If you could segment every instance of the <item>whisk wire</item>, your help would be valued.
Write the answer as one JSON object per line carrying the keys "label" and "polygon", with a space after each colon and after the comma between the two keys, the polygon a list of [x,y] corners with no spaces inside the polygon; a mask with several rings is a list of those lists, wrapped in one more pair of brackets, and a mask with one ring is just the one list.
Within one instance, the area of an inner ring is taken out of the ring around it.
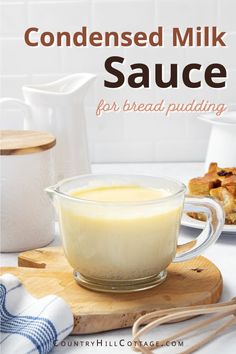
{"label": "whisk wire", "polygon": [[[151,350],[158,349],[170,342],[196,330],[205,327],[214,322],[231,315],[235,316],[216,329],[212,331],[212,333],[192,346],[180,353],[181,354],[188,354],[192,353],[215,338],[221,333],[231,326],[236,323],[236,298],[233,298],[232,300],[218,304],[204,305],[198,306],[177,308],[173,309],[159,310],[142,316],[134,323],[132,332],[133,338],[133,350],[141,352],[145,354],[154,354]],[[210,314],[212,316],[204,320],[182,329],[170,336],[155,343],[151,346],[143,346],[140,337],[146,333],[150,332],[154,328],[159,326],[162,324],[193,317],[200,315],[207,315]],[[144,325],[145,327],[139,328]]]}

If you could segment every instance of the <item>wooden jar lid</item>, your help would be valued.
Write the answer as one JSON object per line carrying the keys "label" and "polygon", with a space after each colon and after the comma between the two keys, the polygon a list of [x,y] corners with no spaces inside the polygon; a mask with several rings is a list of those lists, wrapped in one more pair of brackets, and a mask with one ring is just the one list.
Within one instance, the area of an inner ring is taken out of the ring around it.
{"label": "wooden jar lid", "polygon": [[54,136],[46,132],[37,131],[21,130],[5,130],[0,132],[0,155],[17,155],[30,154],[47,150],[52,148],[56,144],[56,140]]}

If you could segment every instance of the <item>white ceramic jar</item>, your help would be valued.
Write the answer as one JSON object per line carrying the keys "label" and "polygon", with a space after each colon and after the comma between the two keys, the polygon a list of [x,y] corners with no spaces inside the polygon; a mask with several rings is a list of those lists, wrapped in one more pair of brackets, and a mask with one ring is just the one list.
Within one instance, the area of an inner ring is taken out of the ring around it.
{"label": "white ceramic jar", "polygon": [[56,141],[54,137],[48,133],[36,131],[16,131],[1,131],[0,147],[1,155],[0,160],[1,166],[1,208],[0,212],[1,220],[1,252],[16,252],[44,246],[48,244],[53,240],[54,234],[54,220],[52,208],[44,191],[44,189],[54,181],[53,170],[53,152]]}
{"label": "white ceramic jar", "polygon": [[223,117],[217,117],[213,114],[209,114],[200,116],[199,118],[209,124],[211,124],[211,130],[207,152],[206,157],[205,166],[205,170],[208,171],[208,168],[211,162],[217,162],[219,166],[224,167],[232,167],[236,166],[236,111],[230,111],[224,113]]}
{"label": "white ceramic jar", "polygon": [[90,86],[95,79],[95,75],[87,73],[79,73],[70,75],[53,82],[47,84],[23,86],[24,101],[18,99],[5,97],[0,100],[0,106],[10,106],[14,107],[16,106],[22,110],[24,114],[24,127],[28,130],[47,131],[54,135],[57,139],[57,144],[55,150],[55,173],[57,181],[63,179],[68,178],[74,175],[86,174],[90,173],[90,166],[87,139],[86,126],[86,121],[84,111],[84,98],[87,91]]}

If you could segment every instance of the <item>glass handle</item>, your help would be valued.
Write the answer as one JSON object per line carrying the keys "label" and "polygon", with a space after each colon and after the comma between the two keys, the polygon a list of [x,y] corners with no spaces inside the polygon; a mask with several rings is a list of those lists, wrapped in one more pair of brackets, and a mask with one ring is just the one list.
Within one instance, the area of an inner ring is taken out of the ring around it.
{"label": "glass handle", "polygon": [[219,202],[212,198],[208,197],[186,197],[184,207],[184,212],[191,212],[204,213],[207,218],[204,229],[196,239],[182,245],[177,245],[177,253],[175,258],[172,262],[180,262],[188,260],[193,258],[199,255],[219,238],[223,228],[225,219],[224,211],[222,207]]}

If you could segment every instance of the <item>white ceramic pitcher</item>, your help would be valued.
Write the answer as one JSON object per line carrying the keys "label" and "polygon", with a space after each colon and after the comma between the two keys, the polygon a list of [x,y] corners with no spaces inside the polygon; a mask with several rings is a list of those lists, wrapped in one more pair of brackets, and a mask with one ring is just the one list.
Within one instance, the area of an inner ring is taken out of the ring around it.
{"label": "white ceramic pitcher", "polygon": [[24,129],[31,130],[36,130],[49,132],[55,136],[57,140],[55,155],[55,176],[57,181],[74,175],[90,173],[90,167],[88,154],[86,124],[84,114],[83,102],[85,94],[95,77],[95,75],[86,73],[74,74],[47,84],[23,86],[24,101],[12,98],[4,98],[0,100],[0,103],[18,104],[24,110],[25,116],[25,124]]}
{"label": "white ceramic pitcher", "polygon": [[203,115],[198,118],[212,125],[208,147],[205,164],[205,169],[208,170],[208,167],[211,162],[217,162],[219,166],[224,167],[236,167],[236,111],[229,111],[219,118],[212,114]]}

